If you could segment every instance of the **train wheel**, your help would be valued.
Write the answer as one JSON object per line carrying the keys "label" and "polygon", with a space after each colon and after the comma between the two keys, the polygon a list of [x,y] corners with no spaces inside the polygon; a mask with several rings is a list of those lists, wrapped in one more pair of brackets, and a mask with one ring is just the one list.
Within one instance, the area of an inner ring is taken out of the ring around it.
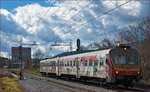
{"label": "train wheel", "polygon": [[44,77],[46,77],[46,73],[43,73]]}
{"label": "train wheel", "polygon": [[42,73],[42,76],[44,76],[44,73]]}
{"label": "train wheel", "polygon": [[100,86],[103,86],[104,84],[105,83],[101,81],[99,82]]}

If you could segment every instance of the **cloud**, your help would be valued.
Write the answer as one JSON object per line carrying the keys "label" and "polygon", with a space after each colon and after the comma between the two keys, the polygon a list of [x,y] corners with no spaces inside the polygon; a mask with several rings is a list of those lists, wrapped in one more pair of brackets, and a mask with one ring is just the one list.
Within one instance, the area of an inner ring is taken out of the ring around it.
{"label": "cloud", "polygon": [[[76,47],[76,38],[80,38],[82,42],[82,45],[87,45],[92,41],[99,41],[100,38],[104,38],[106,36],[100,34],[104,34],[104,29],[109,32],[113,31],[114,30],[119,26],[116,25],[125,24],[130,24],[131,21],[136,22],[142,20],[141,15],[145,17],[149,15],[148,14],[147,12],[149,9],[148,4],[143,1],[132,1],[129,3],[107,14],[97,18],[96,17],[112,9],[125,2],[126,1],[70,1],[59,1],[61,2],[56,2],[54,3],[54,7],[45,7],[35,2],[34,4],[30,4],[23,6],[19,6],[13,10],[13,13],[8,11],[4,9],[1,9],[1,13],[2,43],[2,49],[3,53],[8,52],[10,52],[10,47],[14,46],[18,46],[18,42],[21,36],[22,38],[23,36],[23,42],[26,43],[33,43],[33,41],[35,41],[39,44],[43,44],[45,45],[40,45],[36,47],[34,47],[32,54],[36,49],[40,49],[49,54],[50,55],[58,54],[59,53],[67,50],[69,48],[67,47],[59,47],[55,48],[55,51],[50,51],[49,48],[50,43],[58,42],[68,44],[71,38],[73,41],[73,48],[75,51]],[[95,17],[96,19],[86,24],[89,20],[94,19]],[[146,9],[147,11],[145,11],[145,7]],[[84,24],[85,22],[85,25],[81,25]],[[47,13],[45,12],[48,11]],[[42,18],[40,17],[43,16]],[[109,38],[109,33],[108,36]]]}

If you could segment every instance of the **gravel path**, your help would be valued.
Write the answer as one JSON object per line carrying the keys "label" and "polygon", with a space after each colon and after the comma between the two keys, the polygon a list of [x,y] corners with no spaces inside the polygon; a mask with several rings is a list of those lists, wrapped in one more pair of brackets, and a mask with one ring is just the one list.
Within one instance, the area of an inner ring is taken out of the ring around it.
{"label": "gravel path", "polygon": [[27,78],[23,80],[19,80],[19,84],[28,92],[70,92],[68,91],[63,89],[52,85],[41,82],[33,79]]}

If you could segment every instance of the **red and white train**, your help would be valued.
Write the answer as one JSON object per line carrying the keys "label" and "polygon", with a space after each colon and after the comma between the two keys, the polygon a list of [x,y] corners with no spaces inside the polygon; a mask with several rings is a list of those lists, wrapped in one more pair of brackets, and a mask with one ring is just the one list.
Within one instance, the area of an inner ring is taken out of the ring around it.
{"label": "red and white train", "polygon": [[140,80],[141,67],[139,59],[139,55],[137,51],[134,49],[130,48],[130,47],[123,44],[118,44],[118,46],[116,48],[108,49],[101,50],[83,53],[78,54],[70,55],[43,60],[40,61],[40,73],[44,76],[49,75],[53,75],[61,77],[73,78],[74,77],[75,78],[87,80],[96,80],[103,84],[104,83],[109,83],[122,84],[127,87],[130,83],[131,85],[133,81],[135,81],[139,82]]}

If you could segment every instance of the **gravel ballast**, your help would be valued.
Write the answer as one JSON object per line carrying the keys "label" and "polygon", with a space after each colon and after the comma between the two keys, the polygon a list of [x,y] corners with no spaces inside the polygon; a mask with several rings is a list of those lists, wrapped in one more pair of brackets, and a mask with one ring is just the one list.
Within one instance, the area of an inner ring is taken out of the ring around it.
{"label": "gravel ballast", "polygon": [[52,85],[41,82],[40,81],[28,78],[23,79],[25,80],[19,80],[18,82],[26,91],[31,92],[70,92],[68,91],[63,89]]}

